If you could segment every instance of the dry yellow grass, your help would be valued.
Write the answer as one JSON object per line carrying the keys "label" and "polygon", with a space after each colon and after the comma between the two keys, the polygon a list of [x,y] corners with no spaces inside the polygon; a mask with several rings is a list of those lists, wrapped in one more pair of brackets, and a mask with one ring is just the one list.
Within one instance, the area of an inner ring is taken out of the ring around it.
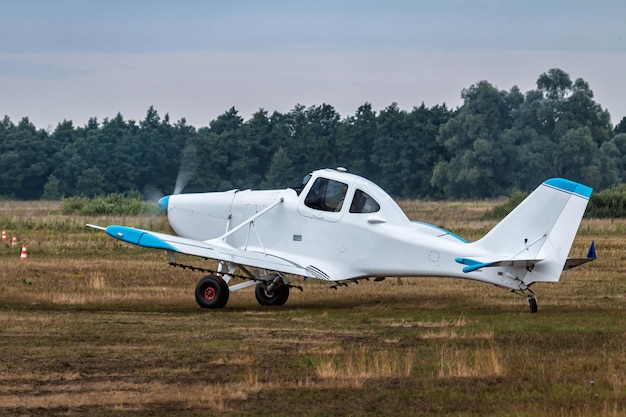
{"label": "dry yellow grass", "polygon": [[366,379],[374,379],[400,377],[410,377],[415,359],[415,352],[411,350],[399,351],[385,347],[369,347],[365,345],[360,345],[333,355],[321,357],[316,362],[316,375],[325,380],[332,380],[347,381],[350,387],[361,388]]}
{"label": "dry yellow grass", "polygon": [[479,348],[470,350],[446,346],[442,346],[441,350],[440,367],[438,376],[445,378],[453,377],[472,378],[497,377],[505,375],[506,371],[501,360],[499,350],[491,344],[488,348]]}

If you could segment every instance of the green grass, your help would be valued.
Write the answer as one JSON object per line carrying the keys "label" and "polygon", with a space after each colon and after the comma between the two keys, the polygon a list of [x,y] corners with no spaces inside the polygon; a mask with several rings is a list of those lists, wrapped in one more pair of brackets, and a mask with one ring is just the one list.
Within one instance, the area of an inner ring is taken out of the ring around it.
{"label": "green grass", "polygon": [[[564,273],[559,283],[536,286],[540,312],[530,315],[523,298],[484,284],[450,279],[388,279],[380,283],[366,282],[332,291],[325,282],[306,280],[303,293],[294,290],[287,304],[280,308],[259,307],[251,289],[232,293],[228,306],[220,311],[206,311],[197,307],[192,292],[200,274],[167,267],[165,253],[124,245],[98,231],[86,229],[84,223],[133,225],[167,231],[163,218],[122,216],[83,217],[62,215],[60,204],[44,206],[0,201],[0,226],[18,235],[20,246],[0,245],[0,415],[142,415],[377,416],[419,415],[428,416],[622,416],[626,414],[626,253],[625,222],[621,220],[585,220],[570,255],[583,257],[590,240],[596,240],[599,260]],[[471,239],[479,236],[494,223],[479,219],[494,203],[440,203],[403,202],[410,217],[439,225]],[[29,260],[19,261],[21,242],[28,243]],[[183,262],[203,263],[190,257]]]}

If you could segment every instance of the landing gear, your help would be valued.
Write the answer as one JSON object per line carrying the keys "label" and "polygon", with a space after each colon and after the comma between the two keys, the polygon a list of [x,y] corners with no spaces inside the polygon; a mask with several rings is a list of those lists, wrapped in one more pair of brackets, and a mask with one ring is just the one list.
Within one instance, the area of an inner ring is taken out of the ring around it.
{"label": "landing gear", "polygon": [[289,296],[289,285],[275,285],[272,290],[268,290],[268,282],[262,282],[257,284],[255,288],[255,294],[256,298],[260,305],[267,306],[281,306],[285,304]]}
{"label": "landing gear", "polygon": [[[527,302],[531,313],[535,313],[538,311],[538,307],[537,300],[533,291],[529,287],[529,285],[519,285],[521,286],[518,290],[512,289],[511,292],[527,297]],[[523,284],[521,281],[519,283]]]}
{"label": "landing gear", "polygon": [[229,289],[224,279],[219,276],[213,275],[203,277],[197,284],[195,291],[195,297],[199,306],[203,308],[215,309],[224,307],[229,299]]}

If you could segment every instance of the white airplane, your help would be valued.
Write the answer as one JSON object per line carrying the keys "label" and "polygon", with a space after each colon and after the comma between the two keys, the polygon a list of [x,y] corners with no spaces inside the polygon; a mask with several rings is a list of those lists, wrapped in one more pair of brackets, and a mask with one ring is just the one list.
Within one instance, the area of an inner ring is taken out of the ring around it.
{"label": "white airplane", "polygon": [[[537,302],[530,285],[540,282],[558,282],[562,271],[595,259],[593,241],[586,259],[566,259],[572,244],[592,191],[590,187],[566,179],[554,178],[544,182],[504,219],[483,237],[471,243],[441,228],[421,222],[412,222],[386,192],[369,180],[339,168],[318,170],[308,175],[296,187],[268,191],[252,190],[170,195],[159,199],[159,206],[167,212],[169,222],[177,236],[115,225],[104,227],[87,225],[105,231],[110,236],[128,243],[167,251],[172,265],[210,272],[196,286],[195,297],[201,308],[224,308],[231,292],[255,285],[256,300],[262,305],[284,305],[293,286],[291,280],[297,275],[332,282],[332,288],[369,277],[379,281],[387,277],[451,277],[474,280],[496,285],[526,296],[531,312],[537,312]],[[216,271],[175,263],[175,252],[219,261]],[[244,279],[240,284],[228,285],[233,277]]]}

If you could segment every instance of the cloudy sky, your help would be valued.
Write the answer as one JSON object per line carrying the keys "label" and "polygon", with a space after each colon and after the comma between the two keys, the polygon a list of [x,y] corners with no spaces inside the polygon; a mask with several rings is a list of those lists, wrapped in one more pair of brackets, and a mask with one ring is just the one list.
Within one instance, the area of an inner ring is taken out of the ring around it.
{"label": "cloudy sky", "polygon": [[538,76],[551,68],[561,68],[574,79],[582,78],[589,83],[597,102],[611,113],[614,124],[626,116],[626,2],[622,0],[430,0],[403,1],[399,0],[257,0],[55,0],[0,0],[0,117],[8,115],[15,124],[26,115],[38,128],[53,128],[62,120],[72,120],[77,127],[86,124],[90,117],[111,118],[119,112],[127,119],[142,120],[152,104],[162,117],[168,112],[173,122],[185,117],[188,123],[201,128],[233,105],[246,120],[261,107],[269,111],[289,112],[297,103],[307,106],[329,103],[344,117],[354,114],[359,106],[369,101],[377,112],[394,102],[407,111],[415,106],[445,104],[453,108],[461,104],[461,90],[483,79],[505,91],[516,85],[524,92],[534,88]]}

